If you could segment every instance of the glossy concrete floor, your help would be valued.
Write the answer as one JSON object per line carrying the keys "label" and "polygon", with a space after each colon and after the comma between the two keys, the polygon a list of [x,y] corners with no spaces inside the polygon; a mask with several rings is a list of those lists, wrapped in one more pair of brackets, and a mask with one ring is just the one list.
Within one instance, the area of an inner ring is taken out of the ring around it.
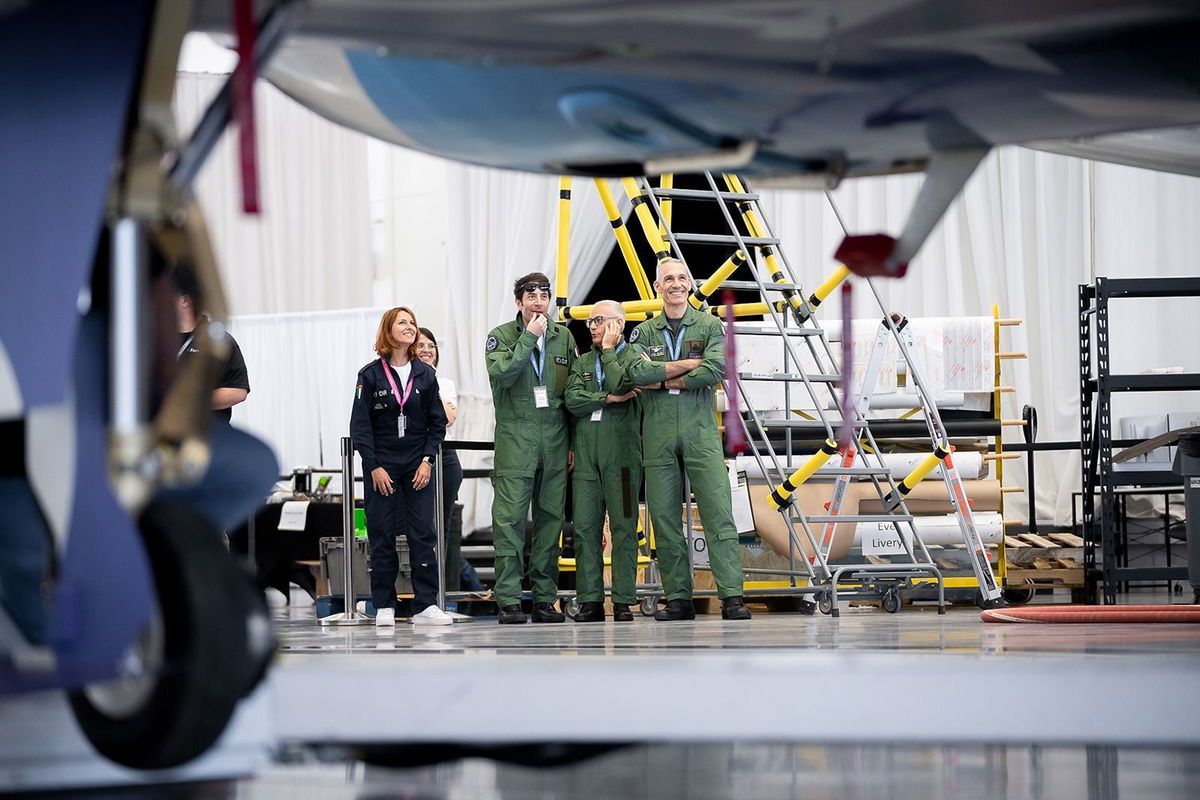
{"label": "glossy concrete floor", "polygon": [[[944,616],[916,606],[888,616],[875,607],[844,608],[841,618],[759,613],[748,623],[725,623],[713,616],[686,623],[658,623],[640,616],[632,623],[499,626],[489,617],[443,629],[320,627],[308,607],[275,611],[281,649],[267,688],[277,745],[267,766],[248,779],[177,786],[171,793],[187,797],[287,798],[800,797],[1200,798],[1200,625],[1035,626],[982,624],[975,608],[953,608]],[[534,741],[562,748],[597,748],[601,755],[560,766],[534,768],[478,756],[506,746],[505,756],[533,753]],[[465,744],[485,749],[432,766],[390,768]],[[163,795],[161,786],[91,796]]]}
{"label": "glossy concrete floor", "polygon": [[[844,609],[841,618],[759,613],[749,623],[731,623],[706,615],[693,622],[661,623],[640,616],[632,623],[499,626],[490,618],[446,628],[321,628],[307,610],[280,611],[282,654],[271,678],[279,706],[279,733],[286,739],[360,743],[384,741],[697,741],[938,742],[1145,745],[1200,744],[1200,625],[1002,625],[981,623],[975,608],[953,608],[943,617],[930,608],[911,607],[891,616],[874,606]],[[320,715],[307,704],[282,699],[319,695],[324,699]]]}

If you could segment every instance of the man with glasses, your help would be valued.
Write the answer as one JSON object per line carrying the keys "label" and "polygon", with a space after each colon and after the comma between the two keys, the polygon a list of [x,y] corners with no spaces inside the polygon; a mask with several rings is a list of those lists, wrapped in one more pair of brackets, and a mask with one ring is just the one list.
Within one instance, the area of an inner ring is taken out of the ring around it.
{"label": "man with glasses", "polygon": [[566,407],[576,418],[574,442],[573,509],[577,596],[581,606],[573,619],[577,622],[604,621],[603,557],[601,543],[606,508],[612,545],[611,563],[613,614],[614,621],[633,621],[630,606],[636,603],[636,579],[638,496],[641,482],[641,420],[636,398],[639,390],[626,370],[631,359],[639,358],[624,341],[625,312],[619,303],[607,300],[596,303],[587,323],[594,347],[574,362],[566,389]]}
{"label": "man with glasses", "polygon": [[500,608],[499,621],[502,625],[526,622],[520,603],[526,518],[533,501],[533,530],[529,569],[534,604],[532,618],[534,623],[561,623],[565,617],[554,608],[558,587],[559,540],[564,521],[566,480],[571,458],[564,395],[569,371],[576,358],[574,339],[567,329],[546,317],[551,301],[549,280],[543,273],[531,273],[514,282],[514,296],[518,311],[515,320],[493,328],[486,339],[485,354],[496,416],[492,515],[495,552],[495,598]]}
{"label": "man with glasses", "polygon": [[647,502],[655,534],[656,556],[668,604],[654,615],[660,621],[688,620],[696,617],[692,600],[693,583],[687,544],[682,532],[682,464],[695,495],[705,533],[711,570],[721,599],[723,619],[744,620],[751,616],[743,601],[743,573],[737,532],[732,515],[731,491],[717,424],[714,393],[724,376],[725,341],[720,321],[691,307],[688,298],[693,285],[683,263],[673,258],[660,261],[654,287],[663,300],[663,313],[637,326],[629,338],[643,356],[629,363],[630,375],[638,385],[662,383],[662,389],[644,392],[638,401],[643,409],[643,447]]}

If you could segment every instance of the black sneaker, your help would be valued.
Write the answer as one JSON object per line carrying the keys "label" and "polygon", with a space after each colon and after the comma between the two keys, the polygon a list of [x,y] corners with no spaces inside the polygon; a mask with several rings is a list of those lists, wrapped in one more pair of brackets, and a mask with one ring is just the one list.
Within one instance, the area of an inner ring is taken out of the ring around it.
{"label": "black sneaker", "polygon": [[742,596],[726,597],[722,601],[722,618],[725,620],[747,620],[751,619],[751,612],[745,607]]}
{"label": "black sneaker", "polygon": [[532,614],[532,622],[537,623],[561,623],[565,621],[565,616],[561,613],[557,611],[551,603],[534,603]]}
{"label": "black sneaker", "polygon": [[653,617],[658,621],[670,621],[691,620],[695,620],[695,612],[693,603],[687,599],[676,599],[672,600],[668,600],[665,607],[657,611]]}
{"label": "black sneaker", "polygon": [[574,622],[603,622],[605,618],[603,604],[599,602],[584,602],[579,605],[579,610],[573,617]]}
{"label": "black sneaker", "polygon": [[628,604],[617,603],[613,603],[613,621],[626,622],[633,621],[634,617]]}
{"label": "black sneaker", "polygon": [[519,603],[507,606],[501,607],[499,611],[498,620],[499,624],[523,624],[527,622],[527,618]]}

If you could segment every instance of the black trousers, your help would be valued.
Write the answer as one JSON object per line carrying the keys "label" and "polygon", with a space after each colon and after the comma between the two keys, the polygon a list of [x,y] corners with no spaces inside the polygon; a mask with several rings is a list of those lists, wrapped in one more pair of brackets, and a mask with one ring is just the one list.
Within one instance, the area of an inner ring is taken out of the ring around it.
{"label": "black trousers", "polygon": [[445,522],[446,539],[445,556],[445,584],[447,591],[459,591],[461,583],[461,561],[462,529],[461,520],[456,525],[453,512],[463,479],[463,471],[456,450],[445,449],[442,454],[444,487],[443,492],[443,518]]}
{"label": "black trousers", "polygon": [[390,465],[382,465],[391,477],[394,493],[385,497],[376,491],[369,473],[364,476],[364,507],[370,551],[369,555],[372,601],[376,608],[395,608],[397,604],[395,583],[399,570],[399,562],[395,547],[395,537],[403,532],[408,542],[414,594],[412,610],[415,614],[436,603],[438,582],[434,520],[436,492],[433,480],[422,490],[413,490],[412,483],[416,467],[415,463],[410,470]]}

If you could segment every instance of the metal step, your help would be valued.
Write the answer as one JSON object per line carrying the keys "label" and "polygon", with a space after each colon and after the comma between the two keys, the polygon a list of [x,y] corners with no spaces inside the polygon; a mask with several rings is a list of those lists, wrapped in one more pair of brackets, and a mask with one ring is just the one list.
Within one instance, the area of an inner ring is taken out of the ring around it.
{"label": "metal step", "polygon": [[495,577],[495,571],[494,567],[475,567],[475,571],[478,578],[483,581],[494,581]]}
{"label": "metal step", "polygon": [[[804,378],[798,373],[770,373],[742,372],[738,374],[740,380],[763,381],[791,381],[803,384]],[[841,383],[841,375],[807,374],[808,381],[814,383]]]}
{"label": "metal step", "polygon": [[[766,328],[758,327],[750,328],[741,326],[747,323],[734,323],[734,332],[739,335],[762,336],[768,336],[777,337],[781,335],[780,331],[776,328]],[[819,336],[823,336],[825,332],[823,328],[784,328],[784,335],[798,337]]]}
{"label": "metal step", "polygon": [[[675,240],[682,243],[693,243],[739,245],[739,238],[731,235],[715,234],[673,233]],[[771,237],[753,237],[745,236],[741,238],[740,243],[750,246],[760,245],[780,245],[780,239]]]}
{"label": "metal step", "polygon": [[813,480],[818,479],[823,476],[831,475],[835,476],[839,475],[882,476],[890,475],[890,470],[886,468],[860,467],[823,467],[813,474]]}
{"label": "metal step", "polygon": [[668,188],[652,188],[652,192],[656,197],[669,198],[714,200],[717,196],[725,200],[758,200],[761,196],[756,193],[740,193],[725,191],[715,193],[710,190],[699,190]]}
{"label": "metal step", "polygon": [[781,429],[802,430],[824,430],[825,424],[819,420],[795,420],[761,419],[763,428],[769,431],[773,429],[777,430]]}
{"label": "metal step", "polygon": [[494,558],[495,552],[494,546],[490,545],[465,545],[461,547],[461,554],[463,558],[485,558],[489,559]]}
{"label": "metal step", "polygon": [[[761,285],[753,281],[726,281],[720,284],[719,288],[725,289],[746,290],[759,290]],[[798,284],[786,283],[763,283],[760,288],[771,291],[802,291],[802,287]]]}
{"label": "metal step", "polygon": [[828,522],[841,523],[878,522],[909,522],[913,520],[913,515],[909,514],[871,514],[867,515],[830,515],[808,516],[804,518],[810,523],[824,523]]}

